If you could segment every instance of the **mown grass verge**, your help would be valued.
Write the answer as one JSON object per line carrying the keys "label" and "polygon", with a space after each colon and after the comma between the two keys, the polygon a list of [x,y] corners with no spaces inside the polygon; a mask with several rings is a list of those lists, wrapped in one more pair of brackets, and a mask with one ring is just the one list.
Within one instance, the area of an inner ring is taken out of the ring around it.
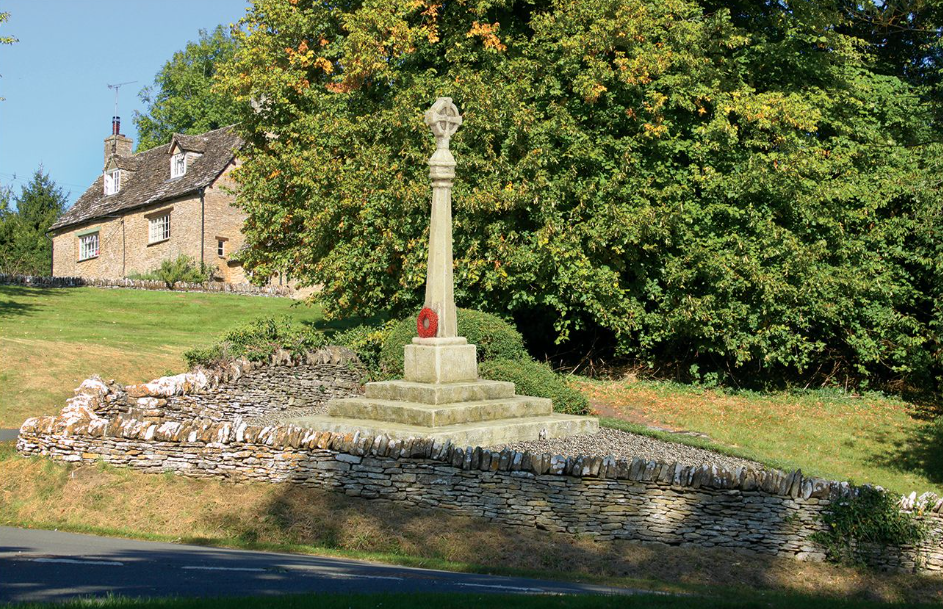
{"label": "mown grass verge", "polygon": [[[785,470],[800,469],[807,475],[879,485],[891,491],[903,494],[931,491],[943,496],[943,423],[934,419],[934,410],[898,398],[877,393],[853,394],[831,389],[761,393],[745,391],[736,392],[661,381],[620,380],[603,381],[570,376],[569,383],[585,394],[595,408],[608,416],[607,424],[631,431],[754,460]],[[651,425],[672,430],[685,430],[705,433],[709,439],[664,432],[653,432],[645,427]]]}
{"label": "mown grass verge", "polygon": [[80,288],[38,288],[0,284],[0,387],[0,427],[19,427],[27,417],[57,413],[81,381],[94,373],[126,383],[144,382],[165,374],[176,374],[186,369],[181,354],[190,347],[215,341],[221,333],[260,317],[292,318],[305,324],[323,319],[319,308],[295,305],[291,299],[242,296],[227,294],[189,293],[118,289]]}
{"label": "mown grass verge", "polygon": [[[754,598],[686,597],[639,595],[623,596],[600,596],[596,595],[570,596],[528,596],[518,595],[438,593],[400,594],[316,594],[238,598],[165,599],[134,599],[118,597],[99,599],[87,599],[61,603],[34,603],[0,606],[21,609],[85,609],[99,607],[109,609],[299,609],[412,609],[416,607],[448,607],[452,609],[627,609],[644,608],[667,609],[697,607],[705,609],[746,609],[750,608],[789,609],[820,607],[824,609],[862,609],[892,606],[887,604],[856,600],[826,599],[807,596],[757,593]],[[896,604],[895,607],[915,607],[915,604]]]}
{"label": "mown grass verge", "polygon": [[878,573],[846,567],[796,561],[710,548],[679,548],[620,541],[599,543],[587,537],[561,535],[528,528],[508,528],[457,513],[396,506],[298,486],[191,479],[172,475],[149,475],[104,464],[73,466],[16,455],[11,442],[0,444],[0,524],[153,540],[261,550],[273,550],[357,558],[393,564],[478,573],[488,573],[591,582],[626,587],[696,594],[724,594],[733,599],[751,599],[760,594],[802,595],[824,599],[878,600],[892,602],[943,601],[943,578],[915,575]]}

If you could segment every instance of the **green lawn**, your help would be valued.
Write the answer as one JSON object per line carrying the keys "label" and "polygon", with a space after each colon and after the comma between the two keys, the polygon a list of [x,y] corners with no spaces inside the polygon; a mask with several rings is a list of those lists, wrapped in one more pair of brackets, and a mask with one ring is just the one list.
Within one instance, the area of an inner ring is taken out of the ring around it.
{"label": "green lawn", "polygon": [[61,604],[30,604],[8,605],[20,609],[84,609],[92,607],[115,609],[250,609],[264,608],[277,609],[410,609],[423,606],[447,607],[451,609],[605,609],[680,608],[697,607],[707,609],[745,609],[752,608],[783,609],[813,607],[828,609],[843,609],[879,607],[915,607],[919,605],[901,604],[893,605],[860,601],[850,601],[793,595],[785,596],[756,593],[753,598],[729,598],[658,596],[648,595],[614,596],[537,596],[485,594],[424,594],[319,594],[248,598],[210,599],[158,599],[144,600],[120,598],[75,601]]}
{"label": "green lawn", "polygon": [[180,354],[191,347],[210,343],[226,330],[262,316],[290,316],[299,321],[316,321],[321,319],[320,309],[294,303],[291,299],[231,295],[95,288],[51,289],[0,285],[0,401],[0,427],[18,427],[27,417],[57,412],[82,380],[93,373],[125,383],[143,382],[164,374],[182,372],[185,366]]}
{"label": "green lawn", "polygon": [[[918,407],[899,398],[874,393],[859,395],[828,389],[777,393],[729,392],[667,382],[626,380],[618,381],[594,381],[579,379],[573,383],[587,395],[597,409],[614,418],[663,428],[706,433],[712,441],[697,440],[693,443],[719,445],[734,454],[758,460],[783,469],[801,469],[805,474],[855,482],[877,484],[899,493],[931,491],[943,496],[943,424],[933,422],[933,406]],[[681,440],[686,437],[675,434],[657,434]]]}

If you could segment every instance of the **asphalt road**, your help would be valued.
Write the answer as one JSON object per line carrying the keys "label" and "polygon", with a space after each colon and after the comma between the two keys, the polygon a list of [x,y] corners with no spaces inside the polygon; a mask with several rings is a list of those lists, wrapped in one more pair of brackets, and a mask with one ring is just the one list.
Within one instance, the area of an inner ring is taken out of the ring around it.
{"label": "asphalt road", "polygon": [[19,429],[0,429],[0,442],[7,441],[12,441],[17,439],[19,431]]}
{"label": "asphalt road", "polygon": [[547,594],[628,594],[636,591],[594,585],[519,578],[467,574],[375,564],[361,561],[311,556],[234,550],[90,536],[61,532],[0,527],[0,602],[20,601],[60,601],[73,598],[111,594],[136,597],[165,596],[250,596],[299,593],[439,592]]}

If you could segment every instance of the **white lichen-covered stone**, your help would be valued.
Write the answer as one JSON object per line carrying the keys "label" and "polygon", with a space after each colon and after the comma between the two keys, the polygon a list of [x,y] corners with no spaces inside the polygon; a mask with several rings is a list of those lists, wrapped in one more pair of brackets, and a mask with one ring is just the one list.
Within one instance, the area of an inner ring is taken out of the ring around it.
{"label": "white lichen-covered stone", "polygon": [[198,368],[193,371],[176,375],[161,377],[147,383],[127,387],[127,394],[133,398],[167,398],[192,393],[199,393],[211,387],[211,378],[204,369]]}
{"label": "white lichen-covered stone", "polygon": [[101,378],[96,375],[94,375],[83,381],[74,391],[75,395],[93,395],[99,397],[103,397],[109,393],[109,387]]}

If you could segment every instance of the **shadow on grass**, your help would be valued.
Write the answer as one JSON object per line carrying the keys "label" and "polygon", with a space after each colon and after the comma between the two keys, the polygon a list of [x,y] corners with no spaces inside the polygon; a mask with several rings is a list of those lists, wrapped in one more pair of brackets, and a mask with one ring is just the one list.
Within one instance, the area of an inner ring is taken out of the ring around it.
{"label": "shadow on grass", "polygon": [[27,315],[41,308],[46,305],[30,300],[41,297],[63,296],[63,292],[56,288],[40,288],[10,285],[2,285],[0,289],[0,319],[8,317]]}
{"label": "shadow on grass", "polygon": [[[934,420],[921,424],[905,439],[891,439],[887,433],[878,434],[875,439],[879,445],[887,447],[884,451],[873,456],[871,460],[877,465],[905,473],[919,473],[935,484],[943,484],[943,416]],[[914,489],[919,493],[921,489]]]}
{"label": "shadow on grass", "polygon": [[[908,597],[943,599],[943,580],[901,584],[883,583],[884,578],[894,582],[893,576],[845,569],[837,577],[833,567],[799,562],[741,549],[690,547],[684,535],[665,536],[654,531],[664,525],[655,504],[664,498],[658,490],[645,495],[637,511],[652,516],[641,523],[624,523],[625,532],[669,539],[667,545],[624,540],[596,541],[589,535],[559,533],[534,527],[510,527],[490,520],[467,504],[467,515],[458,509],[428,508],[350,496],[285,484],[268,503],[261,518],[227,515],[214,524],[244,544],[252,545],[274,539],[311,551],[321,548],[351,555],[369,555],[399,564],[469,572],[608,583],[616,585],[686,593],[722,594],[742,602],[766,593],[821,602],[823,606],[840,597],[854,606],[858,601],[888,601],[905,589]],[[769,537],[795,534],[798,523],[792,511],[781,505],[752,503],[732,494],[722,494],[709,502],[695,496],[686,506],[675,506],[686,514],[675,526],[677,530],[695,531],[699,537],[728,537],[731,517],[742,521],[740,540],[747,546],[776,545]],[[598,505],[589,505],[583,494],[565,486],[548,485],[544,492],[555,495],[555,514],[561,525],[578,513],[598,513]],[[467,473],[446,474],[439,468],[434,476],[419,475],[409,491],[420,504],[450,488],[467,484]],[[518,507],[512,501],[502,506],[502,483],[485,483],[480,490],[483,497],[476,504],[514,515]],[[750,528],[756,520],[771,521],[771,535]],[[739,516],[718,518],[718,502],[727,503],[725,513]],[[582,482],[606,490],[606,482],[590,480]],[[797,584],[796,573],[803,572],[802,583]]]}

